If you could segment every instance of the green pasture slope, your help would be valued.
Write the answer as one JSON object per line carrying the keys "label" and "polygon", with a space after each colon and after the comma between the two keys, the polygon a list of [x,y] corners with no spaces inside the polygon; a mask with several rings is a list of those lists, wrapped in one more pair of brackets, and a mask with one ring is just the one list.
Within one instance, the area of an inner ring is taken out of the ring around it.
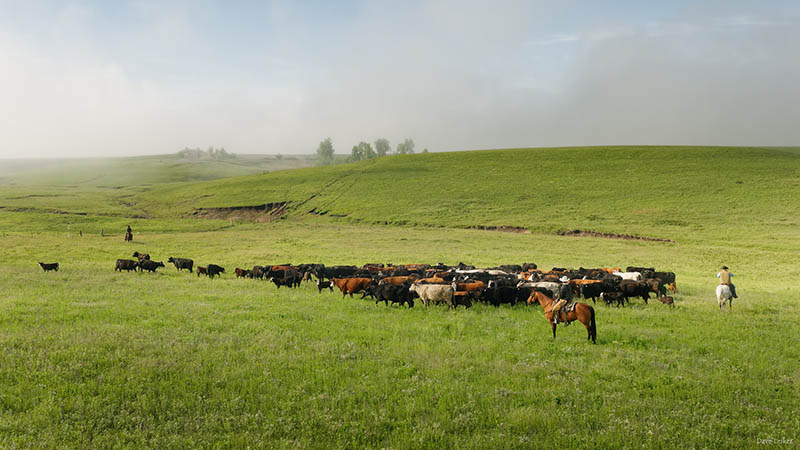
{"label": "green pasture slope", "polygon": [[[0,448],[112,447],[189,448],[751,448],[761,447],[796,448],[800,434],[800,304],[796,270],[800,244],[800,155],[786,150],[727,148],[589,148],[515,150],[399,156],[355,164],[205,181],[154,183],[141,189],[125,185],[125,202],[93,185],[76,185],[72,199],[42,196],[41,183],[0,187],[0,389]],[[481,265],[534,261],[543,267],[649,264],[678,273],[677,307],[672,310],[654,301],[621,309],[597,305],[598,344],[588,344],[582,324],[561,328],[554,342],[538,306],[404,309],[318,292],[311,284],[289,292],[260,281],[234,279],[232,268],[291,261],[342,264],[460,261]],[[155,274],[113,273],[113,261],[136,250],[150,252],[157,261],[176,255],[225,266],[229,273],[214,281],[166,268]],[[255,223],[222,216],[216,220],[191,218],[195,208],[254,205],[290,201],[285,218],[268,223]],[[720,312],[713,297],[714,275],[722,263],[732,266],[740,296],[731,311]],[[554,231],[576,229],[659,237],[669,242],[559,236]],[[478,230],[479,225],[529,228],[530,234]],[[61,261],[60,272],[43,274],[35,263]],[[120,232],[130,222],[137,241],[122,243]]]}
{"label": "green pasture slope", "polygon": [[315,161],[308,156],[280,157],[265,155],[239,155],[233,159],[192,161],[176,155],[156,155],[124,158],[89,158],[38,160],[0,160],[0,206],[34,212],[42,210],[66,213],[85,213],[133,217],[143,213],[136,208],[135,195],[150,189],[155,185],[166,183],[179,183],[265,173],[273,171],[312,166]]}

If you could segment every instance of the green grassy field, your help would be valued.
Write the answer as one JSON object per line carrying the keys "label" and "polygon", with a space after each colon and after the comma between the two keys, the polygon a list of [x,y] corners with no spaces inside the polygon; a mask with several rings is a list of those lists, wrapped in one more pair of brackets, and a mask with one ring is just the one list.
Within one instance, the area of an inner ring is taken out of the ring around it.
{"label": "green grassy field", "polygon": [[[75,198],[86,216],[47,213],[52,197],[35,197],[36,210],[10,211],[7,196],[39,194],[38,185],[0,186],[0,247],[4,258],[0,273],[0,447],[97,447],[506,448],[599,447],[726,448],[759,447],[759,439],[791,439],[796,448],[800,423],[800,304],[795,274],[800,235],[797,228],[800,158],[790,152],[767,149],[672,148],[589,148],[414,155],[319,169],[302,169],[259,176],[153,186],[131,195],[135,206],[105,204],[102,195]],[[437,262],[488,265],[534,261],[543,266],[648,265],[677,272],[679,290],[673,311],[656,302],[619,309],[597,305],[598,343],[591,346],[580,323],[562,329],[554,342],[539,307],[400,308],[318,292],[310,285],[291,291],[258,281],[234,279],[232,268],[289,261],[334,264]],[[157,261],[178,255],[225,266],[229,274],[214,281],[166,268],[155,274],[113,273],[114,259],[147,250]],[[187,218],[194,207],[254,205],[287,200],[294,205],[284,219],[269,223]],[[719,312],[713,294],[716,270],[724,263],[732,267],[740,296],[731,312]],[[676,243],[557,236],[551,231],[576,228],[663,237]],[[531,235],[466,229],[475,226],[510,225],[531,228]],[[61,261],[60,272],[43,274],[36,261]],[[124,244],[119,233],[131,221],[137,241]],[[330,212],[324,216],[303,214],[312,208]]]}

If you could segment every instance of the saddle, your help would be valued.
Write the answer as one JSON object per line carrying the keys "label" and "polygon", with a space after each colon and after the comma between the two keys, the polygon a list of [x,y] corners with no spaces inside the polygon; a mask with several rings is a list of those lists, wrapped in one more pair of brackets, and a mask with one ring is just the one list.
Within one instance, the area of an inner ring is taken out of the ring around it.
{"label": "saddle", "polygon": [[565,323],[565,325],[568,325],[567,318],[567,313],[574,311],[577,304],[577,302],[573,300],[565,301],[567,300],[560,300],[553,305],[553,310],[557,316],[557,321],[560,322]]}

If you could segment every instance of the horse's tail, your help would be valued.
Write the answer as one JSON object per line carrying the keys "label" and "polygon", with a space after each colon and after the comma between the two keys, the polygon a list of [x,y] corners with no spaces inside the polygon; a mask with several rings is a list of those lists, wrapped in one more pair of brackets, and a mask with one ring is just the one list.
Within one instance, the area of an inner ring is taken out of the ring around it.
{"label": "horse's tail", "polygon": [[596,331],[595,312],[594,308],[592,306],[586,305],[589,307],[590,315],[590,332],[593,343],[596,343]]}

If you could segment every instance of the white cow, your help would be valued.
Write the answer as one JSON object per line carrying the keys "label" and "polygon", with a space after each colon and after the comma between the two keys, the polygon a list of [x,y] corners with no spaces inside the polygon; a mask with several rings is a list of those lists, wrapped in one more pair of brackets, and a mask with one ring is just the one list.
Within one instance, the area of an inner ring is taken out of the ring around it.
{"label": "white cow", "polygon": [[414,283],[409,289],[410,292],[416,292],[425,306],[428,307],[431,302],[445,302],[450,308],[454,308],[453,298],[454,292],[452,285],[446,285],[424,284]]}
{"label": "white cow", "polygon": [[642,274],[639,272],[620,272],[614,271],[613,275],[619,276],[624,280],[641,281],[642,279]]}
{"label": "white cow", "polygon": [[559,292],[561,285],[560,283],[543,281],[538,282],[520,282],[517,284],[517,288],[543,288],[551,292],[550,298],[555,298]]}

